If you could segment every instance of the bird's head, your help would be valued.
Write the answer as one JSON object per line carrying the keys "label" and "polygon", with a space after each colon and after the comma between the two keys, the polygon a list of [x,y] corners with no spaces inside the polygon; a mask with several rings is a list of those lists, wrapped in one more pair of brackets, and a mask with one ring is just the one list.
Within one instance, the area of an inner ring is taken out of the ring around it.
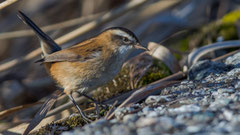
{"label": "bird's head", "polygon": [[[140,43],[138,39],[133,32],[125,28],[121,27],[114,27],[107,29],[100,34],[99,37],[103,38],[101,39],[108,43],[108,46],[114,49],[116,53],[119,53],[121,55],[126,55],[133,51],[135,49],[139,49],[148,50],[147,48],[143,47]],[[106,41],[107,40],[109,41]]]}

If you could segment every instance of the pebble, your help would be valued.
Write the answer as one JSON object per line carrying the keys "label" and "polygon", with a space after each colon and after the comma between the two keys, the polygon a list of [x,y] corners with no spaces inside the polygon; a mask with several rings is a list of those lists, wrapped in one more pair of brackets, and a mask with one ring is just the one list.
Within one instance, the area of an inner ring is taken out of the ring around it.
{"label": "pebble", "polygon": [[170,113],[177,114],[191,112],[197,112],[201,110],[200,106],[193,104],[189,104],[191,105],[183,105],[177,108],[173,108],[168,110]]}
{"label": "pebble", "polygon": [[235,89],[222,88],[217,90],[219,91],[217,92],[222,93],[234,93],[235,91]]}
{"label": "pebble", "polygon": [[150,104],[163,103],[171,101],[171,97],[170,99],[169,96],[149,96],[145,101],[146,104]]}
{"label": "pebble", "polygon": [[144,127],[152,125],[156,123],[157,123],[158,120],[155,118],[143,118],[145,117],[141,118],[136,122],[136,126],[139,127]]}
{"label": "pebble", "polygon": [[226,120],[231,121],[233,118],[233,112],[228,110],[225,110],[223,113],[224,117],[225,115]]}
{"label": "pebble", "polygon": [[123,122],[125,123],[130,122],[136,122],[134,121],[138,120],[139,116],[135,114],[127,114],[129,115],[125,115],[123,118]]}
{"label": "pebble", "polygon": [[240,81],[238,81],[234,86],[235,89],[239,89],[240,87]]}
{"label": "pebble", "polygon": [[186,130],[190,133],[196,133],[201,131],[203,127],[199,125],[196,125],[192,126],[188,126]]}
{"label": "pebble", "polygon": [[[154,132],[151,128],[152,127],[146,127],[142,128],[138,128],[137,130],[137,134],[140,135],[156,135],[158,134]],[[122,133],[122,135],[123,135],[123,134]]]}

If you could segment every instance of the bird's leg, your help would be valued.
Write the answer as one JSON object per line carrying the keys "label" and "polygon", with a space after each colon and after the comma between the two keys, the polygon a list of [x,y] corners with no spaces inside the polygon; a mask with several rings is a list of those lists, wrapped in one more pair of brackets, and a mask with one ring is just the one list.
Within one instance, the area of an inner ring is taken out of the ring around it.
{"label": "bird's leg", "polygon": [[100,102],[93,98],[84,93],[78,93],[85,97],[93,101],[96,105],[100,105],[101,107],[106,109],[107,104]]}
{"label": "bird's leg", "polygon": [[83,119],[86,123],[88,123],[93,122],[88,118],[87,118],[81,109],[76,102],[72,96],[72,93],[68,94],[66,95],[68,95],[70,99],[78,110]]}
{"label": "bird's leg", "polygon": [[100,103],[95,99],[87,95],[88,94],[78,92],[79,94],[87,98],[88,99],[92,100],[95,104],[96,106],[96,110],[98,117],[99,118],[100,118],[100,114],[99,105],[103,106],[100,104],[102,103]]}

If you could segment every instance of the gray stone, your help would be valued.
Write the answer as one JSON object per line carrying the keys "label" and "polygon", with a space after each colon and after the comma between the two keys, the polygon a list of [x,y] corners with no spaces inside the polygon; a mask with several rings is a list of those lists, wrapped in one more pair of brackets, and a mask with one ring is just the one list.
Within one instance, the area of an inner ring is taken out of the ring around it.
{"label": "gray stone", "polygon": [[207,60],[202,60],[204,61],[200,61],[193,65],[192,66],[189,70],[188,75],[188,79],[193,80],[201,80],[208,76],[212,74],[216,74],[214,75],[228,71],[229,71],[234,68],[230,65],[227,65],[223,63],[214,62]]}
{"label": "gray stone", "polygon": [[233,65],[236,67],[239,67],[240,65],[240,60],[239,62],[240,58],[240,53],[238,53],[234,55],[227,58],[225,62],[226,64]]}
{"label": "gray stone", "polygon": [[168,102],[172,100],[170,97],[171,96],[149,96],[145,101],[146,104],[150,104],[163,103]]}
{"label": "gray stone", "polygon": [[221,93],[234,93],[236,91],[233,89],[226,88],[225,88],[218,89],[218,92]]}
{"label": "gray stone", "polygon": [[140,135],[158,135],[158,134],[154,132],[151,128],[152,127],[145,127],[141,128],[138,128],[137,130],[137,134]]}
{"label": "gray stone", "polygon": [[144,117],[140,118],[136,123],[136,126],[139,127],[143,127],[150,126],[157,123],[159,121],[155,118],[145,118]]}
{"label": "gray stone", "polygon": [[111,129],[112,133],[112,135],[131,135],[131,132],[129,128],[128,128],[124,125],[113,125]]}
{"label": "gray stone", "polygon": [[188,126],[186,130],[190,133],[195,133],[200,132],[203,128],[203,126],[201,125],[195,125],[193,126]]}
{"label": "gray stone", "polygon": [[124,123],[131,122],[136,122],[134,121],[138,120],[139,116],[136,114],[128,114],[123,117],[123,121]]}
{"label": "gray stone", "polygon": [[234,86],[235,89],[240,89],[240,81],[238,81]]}
{"label": "gray stone", "polygon": [[168,111],[173,114],[178,114],[190,112],[197,112],[201,110],[201,107],[197,105],[191,104],[189,105],[184,105],[180,107],[176,108],[169,109]]}

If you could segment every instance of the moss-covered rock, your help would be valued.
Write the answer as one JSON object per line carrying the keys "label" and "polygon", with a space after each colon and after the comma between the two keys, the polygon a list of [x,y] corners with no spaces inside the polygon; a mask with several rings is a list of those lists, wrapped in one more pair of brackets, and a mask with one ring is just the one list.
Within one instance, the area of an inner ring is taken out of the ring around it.
{"label": "moss-covered rock", "polygon": [[38,135],[55,134],[60,134],[64,131],[68,131],[76,127],[80,127],[84,125],[85,123],[81,116],[78,114],[74,114],[69,117],[62,120],[56,121],[57,122],[52,122],[41,128],[37,131],[30,134],[33,135]]}
{"label": "moss-covered rock", "polygon": [[[170,75],[171,73],[170,69],[162,62],[156,59],[152,58],[152,62],[150,66],[147,70],[143,76],[141,76],[141,74],[137,76],[131,77],[133,73],[131,72],[137,72],[141,70],[137,67],[135,67],[135,71],[132,71],[133,64],[132,66],[131,63],[124,66],[121,71],[116,78],[105,86],[98,89],[94,94],[94,98],[98,100],[98,101],[102,101],[118,95],[124,92],[126,92],[136,88],[139,88],[155,81],[163,78]],[[144,66],[140,68],[145,68],[148,66]]]}
{"label": "moss-covered rock", "polygon": [[143,76],[139,83],[138,87],[141,87],[145,85],[149,84],[153,82],[161,79],[172,74],[170,70],[162,61],[155,59],[154,60],[153,64],[150,68],[146,73],[147,74]]}

